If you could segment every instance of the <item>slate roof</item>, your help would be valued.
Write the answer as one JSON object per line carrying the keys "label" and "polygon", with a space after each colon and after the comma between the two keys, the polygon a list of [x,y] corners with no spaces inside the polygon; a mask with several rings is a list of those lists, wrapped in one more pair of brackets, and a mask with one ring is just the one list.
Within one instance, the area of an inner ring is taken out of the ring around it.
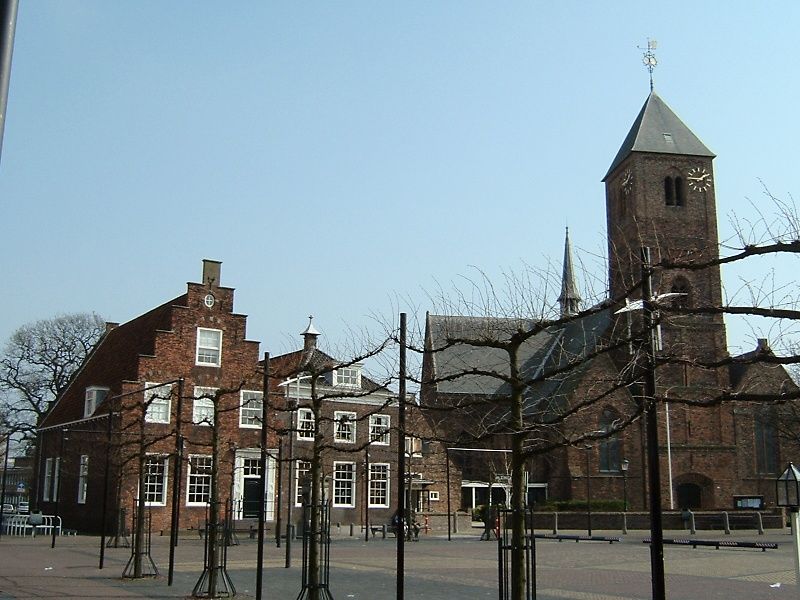
{"label": "slate roof", "polygon": [[607,172],[603,179],[604,182],[618,166],[633,152],[673,154],[714,157],[715,156],[655,92],[651,92]]}
{"label": "slate roof", "polygon": [[[474,340],[477,344],[494,340],[506,341],[519,328],[528,329],[536,325],[534,320],[460,316],[427,315],[428,348],[432,350],[433,376],[438,394],[457,395],[476,395],[499,398],[508,396],[511,388],[502,380],[488,375],[470,374],[441,382],[442,378],[453,377],[473,369],[508,374],[508,359],[505,350],[466,343],[451,343],[455,340]],[[575,368],[536,383],[528,388],[525,411],[529,413],[541,409],[541,400],[547,400],[549,404],[565,400],[579,382],[588,362],[581,359],[593,350],[611,323],[610,309],[604,310],[548,328],[532,336],[522,345],[520,360],[524,376],[531,379],[566,366],[572,361],[577,363]]]}

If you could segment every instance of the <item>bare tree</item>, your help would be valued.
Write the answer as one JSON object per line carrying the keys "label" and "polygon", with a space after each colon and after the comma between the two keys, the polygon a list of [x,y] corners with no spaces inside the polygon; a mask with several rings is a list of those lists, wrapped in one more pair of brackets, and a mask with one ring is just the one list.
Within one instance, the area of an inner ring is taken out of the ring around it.
{"label": "bare tree", "polygon": [[50,404],[66,387],[71,378],[105,331],[105,323],[97,314],[75,313],[38,321],[24,325],[13,333],[0,356],[0,415],[4,426],[24,433],[27,439],[32,440],[37,423],[49,408]]}

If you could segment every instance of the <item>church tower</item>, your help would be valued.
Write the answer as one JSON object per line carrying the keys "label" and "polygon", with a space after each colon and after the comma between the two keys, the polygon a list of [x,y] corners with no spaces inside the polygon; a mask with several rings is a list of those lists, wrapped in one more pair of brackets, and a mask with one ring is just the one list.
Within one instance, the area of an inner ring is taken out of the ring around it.
{"label": "church tower", "polygon": [[[714,155],[655,92],[651,92],[605,176],[609,259],[609,283],[611,300],[621,301],[641,278],[640,246],[650,246],[654,265],[665,259],[687,262],[700,262],[718,257],[718,239],[714,179],[712,162]],[[674,356],[688,356],[705,361],[719,360],[728,354],[723,319],[719,316],[664,314],[662,326],[665,348]],[[721,284],[719,267],[712,267],[698,271],[656,270],[653,281],[654,293],[680,292],[686,295],[673,301],[690,306],[721,306]],[[702,378],[706,384],[716,384],[707,372]],[[685,372],[683,385],[702,382],[688,380]]]}

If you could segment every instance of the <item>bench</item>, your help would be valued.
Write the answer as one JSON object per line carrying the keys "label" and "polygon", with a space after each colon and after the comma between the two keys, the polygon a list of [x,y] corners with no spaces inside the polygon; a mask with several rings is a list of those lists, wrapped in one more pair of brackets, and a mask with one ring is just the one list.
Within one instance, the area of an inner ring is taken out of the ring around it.
{"label": "bench", "polygon": [[588,541],[605,542],[611,544],[622,541],[622,537],[612,536],[587,536],[571,534],[534,534],[534,537],[540,539],[545,539],[556,540],[560,542],[565,540],[578,542],[583,541]]}
{"label": "bench", "polygon": [[[754,542],[726,540],[703,540],[683,538],[671,538],[662,540],[664,544],[679,545],[690,545],[694,548],[700,546],[720,548],[720,547],[739,548],[745,548],[760,549],[763,553],[768,549],[777,549],[779,544],[770,542]],[[643,543],[649,544],[652,542],[651,538],[644,538]]]}

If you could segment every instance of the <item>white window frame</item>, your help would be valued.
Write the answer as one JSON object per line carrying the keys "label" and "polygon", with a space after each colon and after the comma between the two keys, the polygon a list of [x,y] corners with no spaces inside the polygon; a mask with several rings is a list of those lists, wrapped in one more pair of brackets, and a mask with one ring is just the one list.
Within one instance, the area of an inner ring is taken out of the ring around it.
{"label": "white window frame", "polygon": [[[144,391],[145,415],[145,422],[154,423],[169,424],[171,419],[171,404],[172,386],[156,383],[146,382]],[[163,408],[158,413],[165,413],[165,417],[157,413],[153,408],[154,406]]]}
{"label": "white window frame", "polygon": [[332,381],[334,386],[339,386],[353,388],[359,388],[361,385],[361,367],[357,365],[350,365],[352,366],[341,367],[333,371]]}
{"label": "white window frame", "polygon": [[[246,428],[260,429],[263,406],[263,392],[252,390],[242,390],[240,393],[240,404],[239,427]],[[257,403],[258,407],[254,408],[248,405],[252,403]]]}
{"label": "white window frame", "polygon": [[58,501],[59,497],[60,473],[60,457],[56,457],[54,460],[54,467],[53,488],[51,497],[53,501]]}
{"label": "white window frame", "polygon": [[[109,387],[97,386],[90,386],[85,389],[84,417],[88,417],[92,416],[98,406],[107,395],[109,391]],[[98,400],[99,392],[104,392],[103,397]]]}
{"label": "white window frame", "polygon": [[[145,506],[166,506],[169,475],[169,457],[162,454],[148,454],[145,459],[145,465],[144,463],[145,472],[143,480],[145,489],[141,492],[144,496]],[[161,490],[160,500],[147,500],[148,488],[148,479],[155,476],[149,471],[149,461],[161,465],[162,469],[162,481],[160,482]]]}
{"label": "white window frame", "polygon": [[429,491],[429,501],[433,502],[436,501],[440,501],[440,495],[439,491],[431,490],[433,491]]}
{"label": "white window frame", "polygon": [[[385,508],[390,506],[391,496],[391,472],[389,463],[370,463],[369,468],[368,505],[371,508]],[[385,502],[373,502],[373,496],[377,496],[379,491],[385,498]],[[382,471],[381,477],[376,477],[375,471],[379,469]]]}
{"label": "white window frame", "polygon": [[405,440],[405,452],[407,457],[422,457],[422,440],[421,438],[409,435],[406,435]]}
{"label": "white window frame", "polygon": [[[390,438],[391,420],[390,415],[382,414],[375,414],[369,416],[369,436],[371,444],[380,445],[390,445]],[[385,419],[385,423],[379,422]]]}
{"label": "white window frame", "polygon": [[311,472],[311,461],[298,460],[295,466],[295,496],[294,500],[296,508],[303,505],[302,490],[302,478]]}
{"label": "white window frame", "polygon": [[314,425],[315,427],[313,409],[305,407],[297,409],[297,440],[302,441],[307,441],[314,440]]}
{"label": "white window frame", "polygon": [[77,501],[78,504],[86,504],[88,481],[89,455],[80,455],[79,464],[78,480]]}
{"label": "white window frame", "polygon": [[[212,468],[211,459],[213,458],[209,455],[190,455],[187,465],[186,506],[208,506],[210,501],[211,487],[211,472],[205,473],[192,473],[192,461],[199,459],[207,459],[209,464],[203,468]],[[207,493],[203,494],[208,496],[208,500],[204,501],[191,501],[190,498],[193,494],[197,494],[192,489],[193,486],[201,485],[207,489]],[[197,478],[197,481],[193,482],[192,478]]]}
{"label": "white window frame", "polygon": [[[223,331],[219,329],[215,329],[198,327],[196,339],[196,365],[201,366],[206,366],[217,367],[221,366],[222,346]],[[212,345],[205,343],[201,343],[201,336],[206,333],[214,333],[218,338],[216,344]],[[214,358],[210,353],[216,353],[216,361]],[[207,352],[201,357],[201,351]]]}
{"label": "white window frame", "polygon": [[[348,411],[334,411],[334,441],[339,443],[352,444],[356,442],[356,437],[357,413]],[[340,427],[345,426],[345,424],[349,425],[349,434],[345,436],[340,436]]]}
{"label": "white window frame", "polygon": [[193,424],[203,426],[212,426],[214,423],[214,399],[219,388],[196,386],[194,389],[194,396],[192,414],[192,420]]}
{"label": "white window frame", "polygon": [[50,501],[50,495],[52,483],[52,476],[53,458],[45,458],[45,464],[43,478],[43,489],[42,500],[46,502]]}
{"label": "white window frame", "polygon": [[[334,507],[347,507],[351,508],[355,506],[356,474],[356,467],[355,462],[338,461],[334,461],[333,466],[333,483],[332,498]],[[339,467],[349,466],[349,477],[344,477],[340,476],[345,472],[339,470]],[[349,502],[343,502],[339,499],[345,494],[349,495]]]}

